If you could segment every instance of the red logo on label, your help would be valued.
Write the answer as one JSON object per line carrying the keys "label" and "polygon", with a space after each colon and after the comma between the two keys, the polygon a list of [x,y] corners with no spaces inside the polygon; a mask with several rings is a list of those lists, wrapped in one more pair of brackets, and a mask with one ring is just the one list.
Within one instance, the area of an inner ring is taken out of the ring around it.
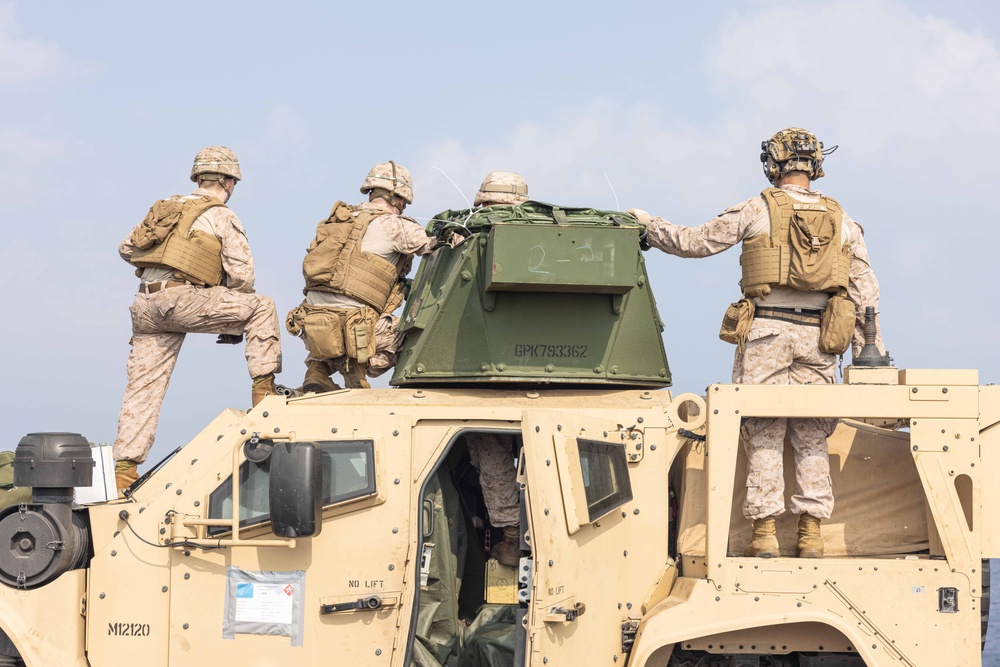
{"label": "red logo on label", "polygon": [[293,594],[294,590],[293,585],[289,584],[283,589],[286,594],[287,595],[291,596]]}

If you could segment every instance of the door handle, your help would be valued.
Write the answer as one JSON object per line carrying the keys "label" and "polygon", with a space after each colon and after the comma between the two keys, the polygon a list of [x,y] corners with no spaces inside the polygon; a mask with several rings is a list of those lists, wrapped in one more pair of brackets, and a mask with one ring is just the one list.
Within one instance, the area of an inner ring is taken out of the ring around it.
{"label": "door handle", "polygon": [[567,608],[563,606],[552,606],[542,617],[542,621],[546,623],[568,623],[575,622],[579,616],[582,616],[586,610],[586,604],[577,602],[573,604],[572,608]]}
{"label": "door handle", "polygon": [[394,607],[397,602],[397,598],[384,598],[378,594],[374,594],[352,601],[338,603],[324,604],[320,606],[320,614],[329,614],[350,611],[373,611],[386,608]]}

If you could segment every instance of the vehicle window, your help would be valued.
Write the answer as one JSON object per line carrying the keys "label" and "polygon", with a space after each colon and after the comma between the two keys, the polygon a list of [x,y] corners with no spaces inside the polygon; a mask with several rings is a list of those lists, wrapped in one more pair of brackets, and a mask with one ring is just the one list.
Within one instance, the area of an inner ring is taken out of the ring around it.
{"label": "vehicle window", "polygon": [[628,471],[625,449],[620,445],[582,439],[577,439],[585,493],[589,517],[589,521],[593,522],[614,509],[632,500],[632,493]]}
{"label": "vehicle window", "polygon": [[[323,490],[322,505],[327,506],[371,495],[376,491],[374,456],[374,441],[369,440],[313,442],[321,451]],[[270,517],[269,500],[269,462],[257,463],[246,461],[240,466],[240,526],[248,526],[266,522]],[[230,477],[211,493],[209,499],[209,518],[232,518],[232,478]],[[208,529],[208,535],[214,535],[229,532],[229,527],[215,526]]]}

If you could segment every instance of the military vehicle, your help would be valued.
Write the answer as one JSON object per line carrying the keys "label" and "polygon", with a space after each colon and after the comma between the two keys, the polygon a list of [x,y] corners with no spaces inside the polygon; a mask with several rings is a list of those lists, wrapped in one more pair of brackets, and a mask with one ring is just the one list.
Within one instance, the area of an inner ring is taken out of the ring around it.
{"label": "military vehicle", "polygon": [[[395,388],[269,397],[249,412],[225,411],[184,447],[129,488],[125,498],[83,506],[73,504],[73,488],[92,482],[87,440],[76,434],[32,434],[20,442],[13,464],[16,485],[32,487],[32,498],[0,513],[0,664],[38,666],[298,665],[765,666],[867,665],[871,667],[978,665],[989,599],[987,558],[1000,555],[1000,442],[1000,387],[980,386],[974,370],[900,370],[886,364],[848,367],[842,386],[708,386],[704,394],[672,394],[658,315],[640,251],[640,227],[626,214],[529,204],[442,213],[442,232],[469,234],[465,244],[440,250],[420,267],[401,322],[409,336],[392,380]],[[762,560],[741,556],[748,530],[739,510],[746,469],[738,435],[744,417],[835,417],[843,420],[829,442],[837,509],[824,525],[825,559],[796,559],[791,517],[778,522],[783,557]],[[486,551],[496,541],[465,441],[474,432],[506,437],[521,499],[521,556],[518,568],[501,567]]]}

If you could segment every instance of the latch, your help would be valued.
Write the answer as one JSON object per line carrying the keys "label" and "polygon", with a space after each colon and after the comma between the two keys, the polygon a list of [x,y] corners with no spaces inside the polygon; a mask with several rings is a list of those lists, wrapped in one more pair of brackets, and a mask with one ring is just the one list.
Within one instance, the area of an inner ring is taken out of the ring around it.
{"label": "latch", "polygon": [[385,608],[395,607],[398,598],[384,598],[376,593],[353,601],[320,605],[320,614],[329,614],[348,611],[373,611]]}
{"label": "latch", "polygon": [[958,613],[958,588],[947,587],[938,589],[939,597],[939,607],[938,611],[942,613]]}
{"label": "latch", "polygon": [[636,639],[639,622],[638,620],[627,620],[622,622],[621,627],[621,652],[626,654],[630,653]]}
{"label": "latch", "polygon": [[563,606],[554,606],[542,615],[542,621],[546,623],[570,623],[576,621],[578,617],[583,615],[586,611],[586,607],[584,603],[574,603],[571,609]]}
{"label": "latch", "polygon": [[422,547],[419,572],[419,585],[423,591],[428,586],[432,555],[435,544],[430,542],[425,542]]}
{"label": "latch", "polygon": [[533,559],[530,557],[521,557],[518,569],[518,594],[517,592],[518,603],[528,603],[531,598],[531,586],[533,571]]}

